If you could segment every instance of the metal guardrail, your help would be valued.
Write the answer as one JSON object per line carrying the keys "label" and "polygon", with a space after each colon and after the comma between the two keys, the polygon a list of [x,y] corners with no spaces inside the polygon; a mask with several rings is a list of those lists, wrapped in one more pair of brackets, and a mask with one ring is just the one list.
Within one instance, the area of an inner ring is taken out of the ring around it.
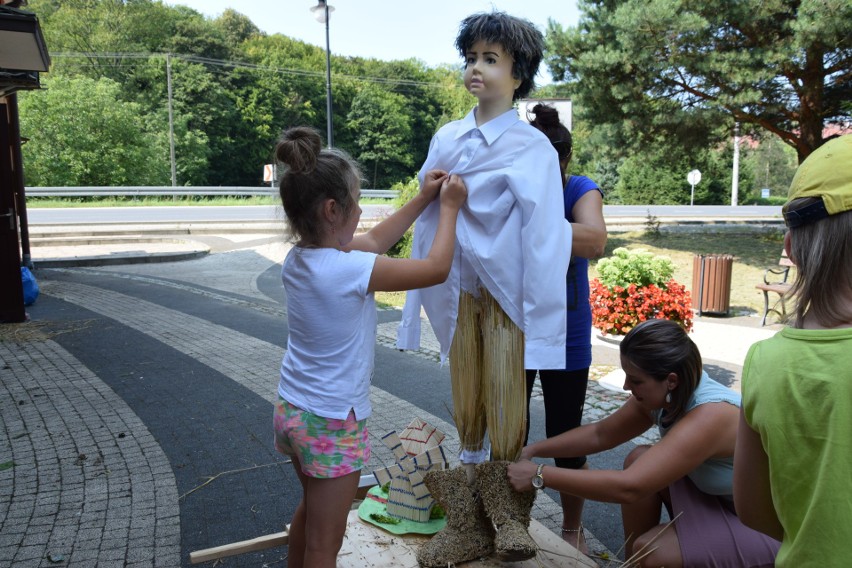
{"label": "metal guardrail", "polygon": [[[25,187],[25,195],[32,197],[108,197],[121,196],[126,197],[151,196],[277,196],[277,189],[270,187],[247,187],[233,186],[229,187],[215,186],[206,187],[172,186],[108,186],[96,187]],[[361,189],[361,197],[393,199],[397,197],[398,192],[394,190]]]}

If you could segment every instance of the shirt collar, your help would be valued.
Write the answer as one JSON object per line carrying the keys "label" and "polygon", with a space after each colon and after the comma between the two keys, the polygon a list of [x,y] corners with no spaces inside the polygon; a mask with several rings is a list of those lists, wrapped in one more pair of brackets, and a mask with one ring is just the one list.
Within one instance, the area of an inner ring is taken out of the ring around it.
{"label": "shirt collar", "polygon": [[[484,124],[478,128],[486,141],[490,145],[512,126],[520,120],[516,109],[512,108]],[[476,108],[473,108],[462,120],[457,131],[455,138],[456,140],[468,133],[477,129],[475,117]]]}

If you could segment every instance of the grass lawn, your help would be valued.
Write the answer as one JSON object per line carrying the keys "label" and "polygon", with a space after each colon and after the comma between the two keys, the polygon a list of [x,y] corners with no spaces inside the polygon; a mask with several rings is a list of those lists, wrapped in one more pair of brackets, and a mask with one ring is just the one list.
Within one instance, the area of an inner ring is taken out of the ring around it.
{"label": "grass lawn", "polygon": [[[617,233],[610,232],[605,255],[609,256],[615,248],[624,247],[631,249],[641,248],[656,254],[669,257],[675,265],[674,279],[693,291],[692,281],[693,261],[695,254],[729,254],[734,257],[731,286],[730,315],[735,316],[753,314],[761,315],[763,308],[763,295],[754,285],[761,282],[766,268],[776,267],[783,247],[783,231],[779,229],[772,232],[743,229],[743,232],[692,230],[688,232],[661,232],[657,234],[642,231]],[[376,299],[380,305],[401,307],[404,302],[404,293],[376,293]],[[593,261],[590,271],[590,279],[596,276]]]}

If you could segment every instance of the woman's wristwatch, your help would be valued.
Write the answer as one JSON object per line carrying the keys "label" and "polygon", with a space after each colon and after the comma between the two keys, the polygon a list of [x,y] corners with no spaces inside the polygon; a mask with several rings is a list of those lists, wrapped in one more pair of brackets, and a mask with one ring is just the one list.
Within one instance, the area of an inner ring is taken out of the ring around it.
{"label": "woman's wristwatch", "polygon": [[539,464],[537,468],[536,473],[532,479],[532,486],[537,489],[544,489],[544,479],[542,473],[544,464]]}

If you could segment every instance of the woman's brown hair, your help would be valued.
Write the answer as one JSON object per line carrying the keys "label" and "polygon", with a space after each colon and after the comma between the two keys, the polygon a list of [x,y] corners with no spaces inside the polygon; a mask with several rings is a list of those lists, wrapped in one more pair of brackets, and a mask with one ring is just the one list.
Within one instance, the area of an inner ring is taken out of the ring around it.
{"label": "woman's brown hair", "polygon": [[565,186],[565,175],[564,168],[570,162],[573,150],[573,145],[571,133],[568,129],[560,120],[558,110],[550,106],[541,103],[537,103],[532,110],[534,117],[529,123],[546,135],[557,152],[561,168],[563,186]]}
{"label": "woman's brown hair", "polygon": [[620,355],[658,382],[665,381],[670,373],[675,373],[678,378],[678,385],[671,393],[671,409],[666,413],[665,423],[670,425],[685,414],[686,406],[699,384],[703,369],[701,356],[698,348],[683,328],[673,321],[662,319],[654,319],[640,323],[625,336],[620,345]]}

